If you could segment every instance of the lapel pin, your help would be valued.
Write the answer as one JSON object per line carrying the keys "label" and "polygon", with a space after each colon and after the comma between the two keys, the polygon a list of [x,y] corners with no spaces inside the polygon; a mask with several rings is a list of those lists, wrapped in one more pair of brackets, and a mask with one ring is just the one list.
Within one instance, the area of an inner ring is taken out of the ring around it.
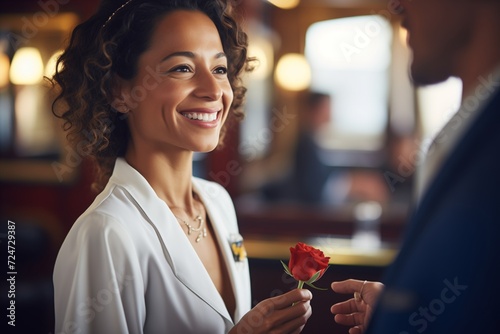
{"label": "lapel pin", "polygon": [[239,234],[231,234],[229,240],[231,249],[235,262],[240,262],[244,261],[247,257],[247,255],[243,242],[243,237]]}

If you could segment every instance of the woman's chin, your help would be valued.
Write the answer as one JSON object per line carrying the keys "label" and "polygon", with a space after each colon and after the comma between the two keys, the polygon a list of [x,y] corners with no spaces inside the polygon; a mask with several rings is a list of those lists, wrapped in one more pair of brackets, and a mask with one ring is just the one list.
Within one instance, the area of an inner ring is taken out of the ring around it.
{"label": "woman's chin", "polygon": [[214,151],[218,145],[218,143],[210,143],[212,144],[207,144],[200,147],[196,150],[196,152],[203,153],[208,153]]}

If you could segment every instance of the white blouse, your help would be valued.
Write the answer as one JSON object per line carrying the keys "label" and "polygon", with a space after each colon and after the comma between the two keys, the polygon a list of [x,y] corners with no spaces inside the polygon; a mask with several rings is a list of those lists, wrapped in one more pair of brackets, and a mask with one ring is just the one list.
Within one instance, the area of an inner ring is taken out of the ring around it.
{"label": "white blouse", "polygon": [[[103,192],[97,196],[94,202],[74,224],[61,247],[56,262],[54,272],[56,333],[194,333],[201,334],[227,333],[234,325],[222,298],[218,292],[205,268],[170,209],[156,194],[144,177],[122,159],[118,157],[112,176]],[[204,204],[211,222],[229,274],[236,300],[235,321],[239,320],[251,308],[251,298],[248,262],[245,256],[238,256],[240,238],[233,204],[226,190],[217,183],[193,178],[194,189]]]}

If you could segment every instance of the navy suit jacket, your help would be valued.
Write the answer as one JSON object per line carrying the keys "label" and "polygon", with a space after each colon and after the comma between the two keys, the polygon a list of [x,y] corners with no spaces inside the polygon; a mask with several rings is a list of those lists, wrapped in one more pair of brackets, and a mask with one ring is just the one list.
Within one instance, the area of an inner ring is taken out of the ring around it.
{"label": "navy suit jacket", "polygon": [[376,307],[367,334],[458,333],[500,333],[500,277],[498,273],[500,268],[500,94],[498,91],[481,112],[446,160],[411,217],[406,235],[397,258],[389,268],[384,281],[386,287]]}

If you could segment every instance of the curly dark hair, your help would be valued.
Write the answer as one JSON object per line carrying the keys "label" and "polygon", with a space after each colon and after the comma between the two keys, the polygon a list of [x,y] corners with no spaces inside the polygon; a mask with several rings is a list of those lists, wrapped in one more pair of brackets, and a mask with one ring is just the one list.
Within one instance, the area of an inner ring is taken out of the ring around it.
{"label": "curly dark hair", "polygon": [[229,117],[221,131],[221,142],[228,126],[243,118],[242,105],[246,91],[241,82],[242,71],[250,70],[250,61],[247,57],[247,36],[243,31],[235,18],[234,8],[229,0],[103,0],[97,12],[90,18],[76,27],[73,32],[68,46],[59,59],[56,73],[52,79],[52,83],[57,89],[57,95],[52,106],[53,113],[64,120],[64,130],[68,131],[68,139],[79,151],[94,159],[97,169],[96,178],[93,189],[101,192],[110,177],[116,158],[125,154],[130,133],[125,118],[113,106],[113,83],[116,76],[126,80],[134,78],[138,70],[137,65],[139,56],[149,47],[150,41],[144,36],[151,36],[160,20],[167,14],[175,10],[196,10],[205,13],[214,23],[219,33],[228,61],[228,77],[234,93],[234,97]]}

